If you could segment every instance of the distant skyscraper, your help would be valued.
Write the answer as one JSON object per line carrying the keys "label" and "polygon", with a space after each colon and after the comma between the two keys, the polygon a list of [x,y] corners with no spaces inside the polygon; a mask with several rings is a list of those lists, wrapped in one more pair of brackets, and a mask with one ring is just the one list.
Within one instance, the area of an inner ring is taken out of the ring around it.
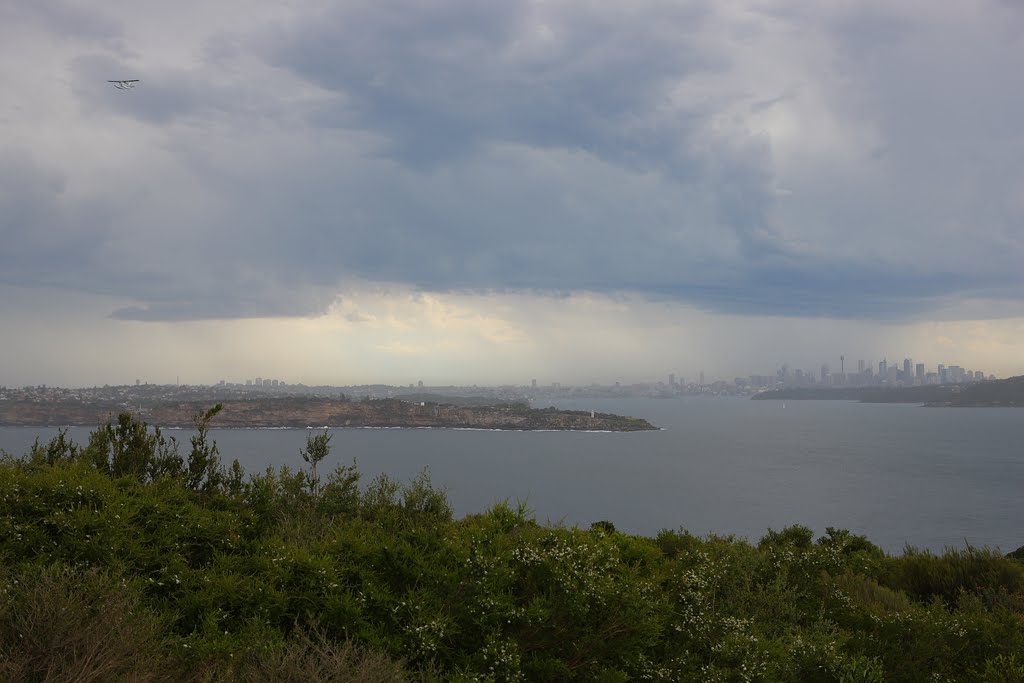
{"label": "distant skyscraper", "polygon": [[880,380],[884,380],[888,374],[887,360],[883,359],[879,364],[878,373]]}
{"label": "distant skyscraper", "polygon": [[669,376],[669,386],[675,386],[676,384],[676,378],[674,373],[670,373]]}
{"label": "distant skyscraper", "polygon": [[917,363],[915,369],[915,378],[916,382],[920,384],[924,384],[925,380],[925,365],[922,363]]}
{"label": "distant skyscraper", "polygon": [[903,362],[903,378],[905,382],[911,382],[913,378],[912,370],[913,368],[912,360],[906,357]]}
{"label": "distant skyscraper", "polygon": [[865,361],[862,359],[858,361],[858,372],[859,374],[863,374],[865,369]]}
{"label": "distant skyscraper", "polygon": [[705,383],[705,375],[703,371],[701,371],[699,377],[699,382],[702,387]]}

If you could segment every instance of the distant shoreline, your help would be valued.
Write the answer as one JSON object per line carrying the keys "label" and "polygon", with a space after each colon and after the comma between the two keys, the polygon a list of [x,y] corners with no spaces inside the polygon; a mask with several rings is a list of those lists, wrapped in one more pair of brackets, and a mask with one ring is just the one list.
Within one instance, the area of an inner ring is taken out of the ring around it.
{"label": "distant shoreline", "polygon": [[1001,380],[985,381],[973,384],[955,385],[932,385],[909,387],[812,387],[787,388],[767,391],[752,396],[752,400],[843,400],[867,403],[913,403],[924,407],[991,408],[1006,407],[1015,408],[1024,407],[1024,375]]}
{"label": "distant shoreline", "polygon": [[[223,402],[223,409],[209,426],[216,428],[266,429],[427,428],[464,429],[498,431],[555,431],[610,432],[649,431],[658,429],[644,419],[603,413],[530,407],[520,403],[473,406],[403,401],[396,399],[353,400],[303,397],[283,397]],[[115,419],[121,412],[129,412],[138,419],[165,429],[192,428],[194,416],[211,407],[207,402],[173,402],[142,405],[134,409],[124,406],[99,405],[88,402],[58,401],[50,402],[6,401],[0,404],[0,426],[53,427],[93,427]]]}

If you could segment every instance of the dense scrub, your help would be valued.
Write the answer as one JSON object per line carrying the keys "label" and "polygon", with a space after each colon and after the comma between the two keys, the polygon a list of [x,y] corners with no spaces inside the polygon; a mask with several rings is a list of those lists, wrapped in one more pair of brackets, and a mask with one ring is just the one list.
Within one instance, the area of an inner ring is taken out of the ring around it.
{"label": "dense scrub", "polygon": [[538,524],[525,507],[500,503],[484,513],[455,520],[445,495],[424,476],[405,483],[382,477],[363,485],[353,464],[321,476],[315,467],[328,453],[329,435],[314,435],[301,455],[307,469],[276,468],[248,477],[236,464],[223,468],[206,431],[216,409],[195,418],[199,430],[184,458],[173,441],[126,416],[96,431],[84,447],[68,442],[64,434],[0,465],[0,680],[394,681],[417,680],[538,681],[1024,681],[1024,564],[993,551],[968,547],[935,555],[910,549],[890,557],[862,537],[831,529],[820,539],[799,525],[768,534],[758,543],[665,530],[654,539],[621,534],[607,521],[582,529]]}

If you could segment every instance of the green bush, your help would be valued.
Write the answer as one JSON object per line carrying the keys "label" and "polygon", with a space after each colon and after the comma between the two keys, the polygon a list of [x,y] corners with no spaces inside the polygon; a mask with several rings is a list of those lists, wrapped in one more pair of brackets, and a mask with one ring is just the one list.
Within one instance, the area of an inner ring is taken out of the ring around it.
{"label": "green bush", "polygon": [[158,649],[162,625],[155,615],[142,606],[138,591],[130,585],[98,569],[75,569],[65,565],[54,564],[47,566],[27,566],[0,569],[0,681],[65,681],[98,682],[116,680],[152,681],[173,680],[167,671],[166,656]]}
{"label": "green bush", "polygon": [[935,597],[940,597],[948,605],[956,605],[964,592],[977,595],[991,604],[1006,604],[1024,592],[1024,565],[994,550],[967,545],[964,549],[948,549],[941,555],[908,548],[900,558],[894,558],[887,562],[880,578],[882,584],[904,592],[919,601],[927,603]]}

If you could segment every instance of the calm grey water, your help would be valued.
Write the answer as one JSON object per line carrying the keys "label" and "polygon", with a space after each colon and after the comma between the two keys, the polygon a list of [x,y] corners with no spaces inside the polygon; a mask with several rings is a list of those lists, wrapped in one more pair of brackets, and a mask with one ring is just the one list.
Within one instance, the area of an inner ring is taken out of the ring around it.
{"label": "calm grey water", "polygon": [[[555,402],[561,407],[627,414],[646,418],[664,430],[645,433],[492,432],[431,429],[333,430],[331,465],[356,459],[365,478],[384,472],[405,480],[427,467],[434,484],[446,488],[457,514],[482,511],[498,500],[525,500],[538,519],[584,525],[609,519],[622,531],[652,535],[664,528],[684,528],[698,534],[733,534],[757,541],[766,530],[800,522],[821,532],[829,525],[864,534],[891,553],[908,545],[936,550],[968,543],[1012,550],[1024,544],[1024,447],[1024,409],[930,409],[906,405],[874,405],[835,401],[763,401],[698,397],[677,399],[584,400]],[[299,450],[305,443],[306,430],[260,430],[212,430],[225,460],[237,457],[249,471],[276,465],[302,466]],[[0,449],[21,455],[38,435],[45,441],[56,429],[0,428]],[[84,443],[89,429],[75,427],[70,435]],[[169,431],[178,437],[185,453],[189,431]]]}

